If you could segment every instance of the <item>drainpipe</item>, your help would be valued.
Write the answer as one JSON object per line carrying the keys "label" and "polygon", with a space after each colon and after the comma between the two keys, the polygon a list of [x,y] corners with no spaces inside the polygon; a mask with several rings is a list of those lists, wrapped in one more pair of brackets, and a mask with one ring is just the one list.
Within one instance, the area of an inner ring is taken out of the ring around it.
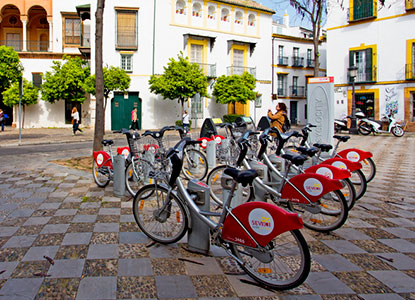
{"label": "drainpipe", "polygon": [[272,37],[272,93],[271,98],[273,101],[274,89],[274,39],[276,38]]}
{"label": "drainpipe", "polygon": [[155,63],[155,38],[156,20],[156,0],[152,0],[154,1],[153,14],[153,39],[152,56],[152,75],[154,75]]}

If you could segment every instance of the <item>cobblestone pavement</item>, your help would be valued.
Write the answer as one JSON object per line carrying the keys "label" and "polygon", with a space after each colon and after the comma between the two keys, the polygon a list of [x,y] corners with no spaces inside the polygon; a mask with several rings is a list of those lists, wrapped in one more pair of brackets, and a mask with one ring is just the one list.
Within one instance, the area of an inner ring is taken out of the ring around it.
{"label": "cobblestone pavement", "polygon": [[[303,229],[312,253],[312,270],[306,282],[298,288],[284,292],[272,291],[243,283],[239,279],[248,277],[244,275],[228,275],[240,271],[235,263],[218,248],[212,247],[211,256],[195,255],[184,250],[185,240],[180,243],[167,246],[157,245],[150,246],[149,241],[134,222],[131,210],[131,197],[118,198],[113,196],[112,183],[104,189],[97,188],[90,173],[68,168],[52,163],[55,159],[88,155],[89,150],[69,151],[62,154],[47,153],[0,157],[0,299],[232,299],[415,299],[415,151],[415,136],[396,138],[387,136],[369,137],[353,136],[346,146],[372,151],[377,165],[377,174],[365,195],[350,212],[349,219],[343,227],[331,234],[319,234]],[[44,256],[54,259],[53,266]],[[182,258],[199,262],[204,265],[195,264]]]}

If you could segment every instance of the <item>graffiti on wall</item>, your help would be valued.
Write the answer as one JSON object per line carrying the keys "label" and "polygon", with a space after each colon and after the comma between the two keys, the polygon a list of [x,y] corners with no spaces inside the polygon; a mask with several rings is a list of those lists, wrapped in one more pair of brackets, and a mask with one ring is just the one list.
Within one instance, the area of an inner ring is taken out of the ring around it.
{"label": "graffiti on wall", "polygon": [[398,97],[397,92],[395,87],[390,87],[392,88],[385,88],[385,115],[393,114],[392,115],[399,113],[398,112],[399,105],[398,102]]}

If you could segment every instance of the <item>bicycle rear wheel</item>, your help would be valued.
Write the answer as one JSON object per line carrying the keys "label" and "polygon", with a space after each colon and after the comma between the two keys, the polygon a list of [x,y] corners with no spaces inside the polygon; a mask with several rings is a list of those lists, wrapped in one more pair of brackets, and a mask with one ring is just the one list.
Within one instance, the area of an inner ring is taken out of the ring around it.
{"label": "bicycle rear wheel", "polygon": [[339,228],[344,224],[348,216],[348,208],[347,203],[342,193],[338,189],[325,195],[316,202],[313,205],[288,201],[288,208],[292,211],[300,214],[306,227],[315,231],[322,232],[330,232]]}
{"label": "bicycle rear wheel", "polygon": [[354,186],[348,178],[341,180],[343,187],[340,191],[341,191],[347,203],[349,211],[355,204],[356,200],[356,191],[354,187]]}
{"label": "bicycle rear wheel", "polygon": [[138,159],[135,159],[134,162],[128,162],[126,169],[125,175],[125,179],[126,187],[129,193],[133,196],[137,193],[140,188],[144,185],[144,171],[143,167],[144,167]]}
{"label": "bicycle rear wheel", "polygon": [[182,171],[185,177],[190,180],[192,179],[203,180],[208,172],[208,168],[207,159],[205,155],[201,151],[194,149],[186,149],[184,153]]}
{"label": "bicycle rear wheel", "polygon": [[365,194],[367,187],[367,181],[365,176],[361,170],[356,170],[352,172],[351,173],[351,177],[349,178],[353,185],[354,185],[356,192],[356,200],[360,199]]}
{"label": "bicycle rear wheel", "polygon": [[293,230],[281,234],[275,237],[267,246],[269,252],[261,253],[259,251],[245,246],[233,244],[231,247],[232,254],[241,261],[240,265],[246,272],[250,276],[257,281],[272,288],[282,290],[294,288],[303,283],[306,279],[310,271],[311,259],[309,250],[305,240],[299,230]]}
{"label": "bicycle rear wheel", "polygon": [[140,189],[135,196],[133,202],[133,212],[135,220],[142,231],[149,237],[155,241],[165,244],[173,243],[179,241],[186,233],[188,226],[188,221],[186,212],[180,200],[172,193],[168,194],[168,190],[160,185],[154,184],[150,185],[147,185]]}
{"label": "bicycle rear wheel", "polygon": [[100,187],[106,187],[109,183],[111,179],[111,175],[110,173],[111,171],[107,165],[106,167],[104,162],[100,168],[98,165],[94,159],[93,158],[92,169],[92,173],[95,183]]}
{"label": "bicycle rear wheel", "polygon": [[372,158],[366,158],[368,159],[364,159],[361,163],[362,164],[362,168],[361,170],[366,178],[368,184],[371,180],[372,181],[376,174],[376,166]]}

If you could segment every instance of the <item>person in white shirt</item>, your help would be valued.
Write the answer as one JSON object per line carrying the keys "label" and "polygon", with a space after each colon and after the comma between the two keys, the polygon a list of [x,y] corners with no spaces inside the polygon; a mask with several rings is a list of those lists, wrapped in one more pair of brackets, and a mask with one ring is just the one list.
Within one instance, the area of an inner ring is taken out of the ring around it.
{"label": "person in white shirt", "polygon": [[78,131],[83,132],[79,127],[79,120],[80,122],[79,114],[76,107],[73,107],[71,116],[72,116],[73,131],[73,135],[75,135],[77,130]]}
{"label": "person in white shirt", "polygon": [[184,114],[182,120],[183,128],[186,134],[189,132],[189,115],[186,109],[184,112]]}

